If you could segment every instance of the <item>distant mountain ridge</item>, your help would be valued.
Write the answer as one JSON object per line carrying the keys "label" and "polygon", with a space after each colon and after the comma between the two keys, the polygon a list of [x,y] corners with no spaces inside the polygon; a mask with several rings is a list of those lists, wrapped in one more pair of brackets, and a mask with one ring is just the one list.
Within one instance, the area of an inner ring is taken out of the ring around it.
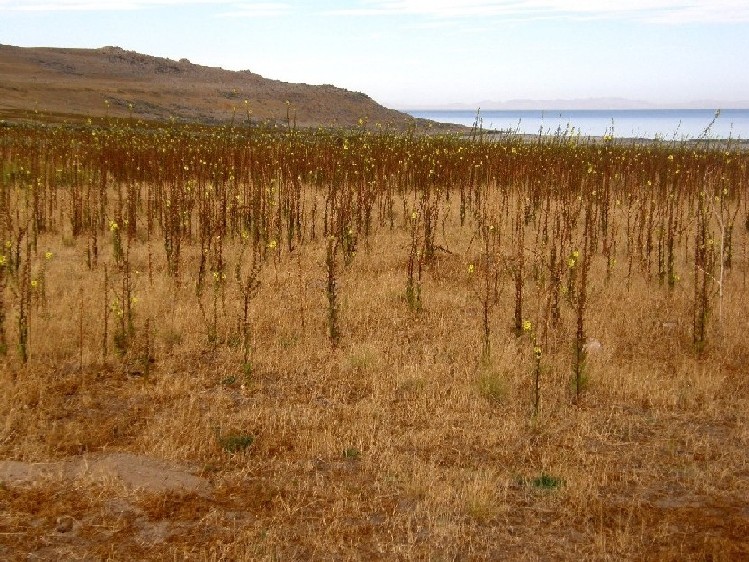
{"label": "distant mountain ridge", "polygon": [[211,123],[247,120],[248,113],[253,121],[294,122],[299,126],[355,126],[362,120],[401,128],[414,119],[404,113],[383,107],[364,94],[326,85],[293,84],[265,78],[249,71],[233,71],[193,64],[188,59],[174,60],[146,55],[116,47],[105,47],[96,49],[28,48],[0,45],[0,118],[11,119],[31,115],[35,111],[57,119],[109,116]]}

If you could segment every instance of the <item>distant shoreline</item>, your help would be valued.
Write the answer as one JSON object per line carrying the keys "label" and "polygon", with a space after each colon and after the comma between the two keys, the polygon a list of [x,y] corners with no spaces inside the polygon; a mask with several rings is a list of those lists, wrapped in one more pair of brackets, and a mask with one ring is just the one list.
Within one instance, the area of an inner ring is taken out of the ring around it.
{"label": "distant shoreline", "polygon": [[[749,148],[749,139],[728,138],[686,139],[657,139],[641,137],[630,137],[616,136],[610,139],[599,135],[583,135],[572,137],[576,140],[589,143],[601,143],[610,142],[615,145],[632,144],[641,144],[645,145],[652,144],[680,144],[700,146],[701,145],[712,148],[717,147],[726,147],[730,144],[733,147]],[[517,137],[527,142],[539,139],[539,134],[520,134],[485,130],[482,134],[486,137],[499,139]],[[554,135],[540,135],[544,141],[553,141]],[[471,136],[470,133],[465,136]]]}
{"label": "distant shoreline", "polygon": [[399,108],[395,110],[406,113],[425,113],[429,112],[440,113],[462,113],[469,112],[492,113],[541,112],[547,113],[570,112],[583,113],[581,112],[602,113],[608,113],[612,112],[619,113],[638,112],[642,113],[681,112],[714,112],[719,110],[722,112],[748,112],[749,108],[735,107],[726,107],[714,108],[710,107],[694,108],[644,108],[640,109],[636,108],[589,108],[487,108],[481,107],[470,109],[449,109],[437,107],[433,108]]}
{"label": "distant shoreline", "polygon": [[749,110],[749,100],[724,100],[708,99],[685,102],[651,103],[646,101],[617,98],[594,98],[590,99],[569,99],[539,100],[519,99],[500,102],[491,100],[487,100],[468,103],[417,104],[409,104],[397,103],[392,105],[393,109],[400,111],[475,111],[479,108],[483,111],[522,111],[526,110],[571,111],[585,110],[596,111],[629,111],[650,110],[654,111],[667,110],[703,110],[732,109]]}
{"label": "distant shoreline", "polygon": [[451,123],[471,127],[478,123],[484,130],[530,135],[547,135],[564,134],[587,137],[608,136],[619,138],[674,140],[721,139],[749,139],[749,109],[643,109],[537,109],[467,110],[405,110],[414,117],[444,123]]}

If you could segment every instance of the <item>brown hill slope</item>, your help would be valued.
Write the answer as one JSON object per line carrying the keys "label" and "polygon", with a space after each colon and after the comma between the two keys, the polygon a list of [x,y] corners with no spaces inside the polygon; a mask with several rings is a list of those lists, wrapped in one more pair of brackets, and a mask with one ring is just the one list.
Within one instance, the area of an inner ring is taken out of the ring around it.
{"label": "brown hill slope", "polygon": [[286,122],[288,116],[300,126],[332,125],[351,126],[363,118],[369,122],[400,127],[413,119],[405,114],[383,107],[364,94],[326,85],[293,84],[264,78],[249,71],[232,71],[193,64],[184,58],[179,61],[145,55],[115,47],[92,49],[28,48],[0,45],[0,117],[8,119],[27,117],[36,110],[54,118],[71,119],[106,115],[161,120],[175,118],[181,121],[213,122],[230,121],[235,112],[238,120],[246,120],[248,108],[253,120]]}

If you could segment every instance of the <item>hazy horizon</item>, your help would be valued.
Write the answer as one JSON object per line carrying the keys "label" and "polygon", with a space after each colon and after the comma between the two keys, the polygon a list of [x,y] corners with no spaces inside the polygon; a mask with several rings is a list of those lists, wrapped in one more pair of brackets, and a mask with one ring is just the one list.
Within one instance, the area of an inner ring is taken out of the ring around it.
{"label": "hazy horizon", "polygon": [[696,107],[707,108],[749,107],[749,74],[744,71],[744,53],[749,52],[749,4],[742,0],[690,1],[638,0],[624,4],[615,1],[559,0],[393,0],[252,2],[239,0],[0,0],[0,42],[20,46],[96,48],[111,45],[148,54],[234,70],[249,70],[279,81],[334,85],[365,93],[386,107],[405,108],[504,107],[532,100],[537,104],[562,101],[595,104],[606,98],[634,108]]}
{"label": "hazy horizon", "polygon": [[506,109],[456,110],[404,110],[413,116],[443,123],[453,123],[469,127],[479,124],[484,130],[495,130],[525,134],[541,134],[554,135],[560,133],[597,137],[612,135],[618,138],[655,138],[676,140],[705,138],[716,139],[749,139],[749,109],[722,109],[718,112],[712,109],[646,109],[530,109],[510,110]]}
{"label": "hazy horizon", "polygon": [[526,110],[549,111],[582,111],[586,110],[597,111],[624,111],[631,110],[635,111],[684,110],[714,110],[749,109],[749,100],[695,100],[688,102],[675,102],[651,103],[641,100],[630,100],[622,98],[589,98],[585,99],[568,99],[552,100],[530,99],[500,100],[484,100],[472,103],[447,103],[437,106],[418,104],[413,106],[401,105],[393,108],[398,110],[439,111],[522,111]]}

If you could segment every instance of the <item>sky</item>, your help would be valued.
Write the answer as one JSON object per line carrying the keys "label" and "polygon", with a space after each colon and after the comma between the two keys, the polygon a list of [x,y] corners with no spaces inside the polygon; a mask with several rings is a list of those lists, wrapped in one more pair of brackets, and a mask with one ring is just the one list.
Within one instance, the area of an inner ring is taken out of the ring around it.
{"label": "sky", "polygon": [[147,54],[234,70],[250,70],[266,77],[291,82],[334,85],[367,94],[391,108],[439,108],[461,103],[469,107],[517,99],[554,100],[617,98],[640,100],[666,107],[701,100],[719,101],[724,108],[742,100],[749,105],[749,0],[341,0],[260,2],[237,0],[0,0],[0,43],[21,46],[97,48],[110,45]]}

